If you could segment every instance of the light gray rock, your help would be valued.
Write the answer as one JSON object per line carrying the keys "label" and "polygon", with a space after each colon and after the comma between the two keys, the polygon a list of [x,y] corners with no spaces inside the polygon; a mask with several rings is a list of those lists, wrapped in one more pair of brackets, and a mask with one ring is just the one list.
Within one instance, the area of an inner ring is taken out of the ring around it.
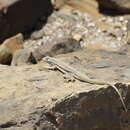
{"label": "light gray rock", "polygon": [[13,66],[18,66],[28,64],[36,64],[37,62],[33,54],[34,53],[29,50],[25,49],[20,49],[14,53],[13,58],[11,64]]}
{"label": "light gray rock", "polygon": [[55,38],[55,43],[49,43],[39,47],[38,48],[34,50],[34,55],[37,60],[38,61],[42,59],[43,57],[48,56],[55,56],[61,54],[66,54],[66,53],[78,51],[82,49],[80,45],[80,42],[75,40],[71,38],[66,38],[64,39],[58,39],[56,40]]}

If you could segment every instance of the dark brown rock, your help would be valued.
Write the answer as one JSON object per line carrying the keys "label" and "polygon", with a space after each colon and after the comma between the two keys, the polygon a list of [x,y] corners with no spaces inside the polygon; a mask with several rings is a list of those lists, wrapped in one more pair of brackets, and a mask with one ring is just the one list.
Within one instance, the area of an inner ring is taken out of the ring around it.
{"label": "dark brown rock", "polygon": [[50,0],[37,0],[39,1],[33,0],[0,0],[0,42],[7,38],[8,37],[12,36],[19,32],[27,32],[32,30],[38,21],[41,16],[44,16],[45,18],[45,20],[50,13],[51,13],[52,9],[51,3]]}
{"label": "dark brown rock", "polygon": [[[81,93],[71,96],[66,97],[65,99],[60,101],[53,107],[51,112],[50,113],[52,117],[53,115],[56,119],[57,126],[59,130],[125,130],[125,127],[122,126],[125,124],[129,125],[127,124],[129,123],[122,122],[126,119],[127,119],[130,112],[127,112],[127,113],[120,109],[121,110],[116,110],[117,105],[117,101],[115,96],[113,92],[112,93],[111,88],[106,89],[108,90],[103,89],[99,89],[98,91],[85,92]],[[125,85],[122,84],[123,89]],[[112,103],[113,104],[110,108],[110,105]],[[119,87],[118,85],[117,84],[115,85]],[[112,101],[111,103],[109,101],[111,100]],[[121,117],[122,121],[120,119]],[[129,130],[128,126],[127,127]]]}
{"label": "dark brown rock", "polygon": [[97,0],[99,4],[99,8],[102,10],[103,10],[108,13],[113,13],[113,14],[117,13],[121,14],[119,13],[130,13],[130,1],[128,0]]}

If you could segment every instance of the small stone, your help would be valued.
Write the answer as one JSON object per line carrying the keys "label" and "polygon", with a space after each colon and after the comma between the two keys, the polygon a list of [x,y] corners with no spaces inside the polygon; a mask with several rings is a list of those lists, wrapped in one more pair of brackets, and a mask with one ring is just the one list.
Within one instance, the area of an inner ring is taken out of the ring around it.
{"label": "small stone", "polygon": [[124,17],[120,16],[122,17],[119,17],[119,21],[123,22],[124,21]]}
{"label": "small stone", "polygon": [[13,57],[13,59],[11,63],[12,66],[18,66],[28,64],[36,64],[37,62],[34,56],[33,57],[33,52],[26,49],[21,49],[17,51],[16,52]]}
{"label": "small stone", "polygon": [[80,41],[82,39],[82,35],[74,33],[72,33],[73,40],[74,38],[76,41]]}

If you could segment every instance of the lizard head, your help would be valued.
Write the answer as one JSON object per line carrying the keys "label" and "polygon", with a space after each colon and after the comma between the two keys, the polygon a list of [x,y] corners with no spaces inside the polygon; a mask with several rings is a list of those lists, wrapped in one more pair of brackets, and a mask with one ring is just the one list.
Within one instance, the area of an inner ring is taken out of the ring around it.
{"label": "lizard head", "polygon": [[52,62],[50,61],[51,57],[47,56],[43,58],[43,62],[44,61],[48,63]]}
{"label": "lizard head", "polygon": [[47,64],[53,65],[57,64],[58,61],[54,58],[49,56],[47,56],[43,58],[43,61],[49,63]]}

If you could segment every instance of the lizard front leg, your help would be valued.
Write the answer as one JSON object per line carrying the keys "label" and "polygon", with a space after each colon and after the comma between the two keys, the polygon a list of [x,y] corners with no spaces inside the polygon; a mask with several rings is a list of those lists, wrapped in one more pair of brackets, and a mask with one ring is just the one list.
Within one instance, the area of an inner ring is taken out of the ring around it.
{"label": "lizard front leg", "polygon": [[75,82],[75,79],[73,75],[69,73],[66,72],[63,76],[66,82]]}

